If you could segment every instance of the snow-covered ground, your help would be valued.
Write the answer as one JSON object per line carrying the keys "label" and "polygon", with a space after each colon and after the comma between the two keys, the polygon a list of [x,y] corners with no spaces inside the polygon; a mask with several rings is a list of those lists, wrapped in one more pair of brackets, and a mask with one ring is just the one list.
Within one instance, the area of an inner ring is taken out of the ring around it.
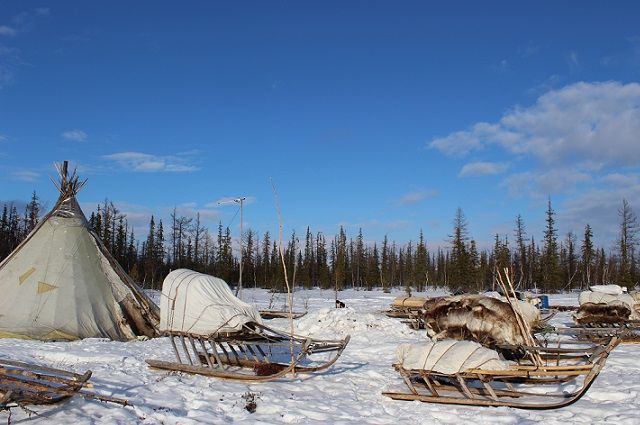
{"label": "snow-covered ground", "polygon": [[[30,423],[66,424],[73,423],[143,424],[247,423],[264,424],[290,423],[385,424],[444,423],[501,424],[543,422],[547,424],[590,423],[640,424],[640,345],[620,345],[611,355],[606,366],[587,394],[575,404],[563,409],[547,411],[528,411],[506,408],[461,407],[415,402],[394,401],[381,395],[382,391],[404,390],[404,383],[390,366],[395,360],[395,349],[399,344],[420,341],[426,338],[425,332],[412,330],[397,319],[388,318],[382,312],[400,292],[386,293],[349,290],[339,293],[339,299],[346,303],[346,309],[335,309],[333,291],[310,290],[295,292],[295,310],[308,310],[308,314],[295,321],[295,332],[323,338],[335,338],[351,335],[351,342],[335,365],[326,371],[265,383],[243,383],[149,369],[144,360],[148,358],[171,360],[173,354],[166,338],[122,343],[101,339],[94,339],[65,343],[48,343],[5,339],[0,341],[0,357],[37,363],[80,372],[92,370],[93,391],[130,400],[133,407],[124,407],[75,397],[70,401],[49,407],[31,406],[36,415],[17,408],[12,409],[11,424]],[[264,290],[244,290],[242,299],[263,308],[282,309],[285,295],[273,296]],[[551,297],[551,304],[577,304],[577,293]],[[254,414],[245,409],[247,393],[253,394],[258,405]],[[288,330],[289,322],[283,318],[266,322],[271,326]],[[569,312],[554,317],[554,325],[569,324]],[[0,423],[8,419],[8,412],[0,412]]]}

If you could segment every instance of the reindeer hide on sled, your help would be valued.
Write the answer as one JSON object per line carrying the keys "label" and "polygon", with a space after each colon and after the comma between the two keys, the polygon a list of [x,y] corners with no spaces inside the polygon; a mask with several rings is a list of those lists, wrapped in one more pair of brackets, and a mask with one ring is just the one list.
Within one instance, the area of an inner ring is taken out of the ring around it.
{"label": "reindeer hide on sled", "polygon": [[[503,345],[528,345],[518,328],[514,312],[509,303],[490,297],[479,295],[460,295],[427,300],[424,306],[425,312],[425,323],[428,335],[435,340],[448,339],[469,340],[476,341],[487,347],[495,347]],[[520,306],[525,319],[533,329],[539,320],[539,314],[534,307],[521,302]]]}
{"label": "reindeer hide on sled", "polygon": [[580,306],[574,315],[575,322],[580,325],[584,325],[593,323],[610,324],[623,323],[631,318],[632,312],[628,305],[620,302],[614,303],[596,303],[586,302]]}

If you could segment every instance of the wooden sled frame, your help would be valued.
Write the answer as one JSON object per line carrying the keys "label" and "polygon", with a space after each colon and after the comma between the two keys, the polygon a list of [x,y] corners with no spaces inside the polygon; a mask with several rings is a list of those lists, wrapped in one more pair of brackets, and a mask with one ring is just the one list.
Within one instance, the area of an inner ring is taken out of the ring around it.
{"label": "wooden sled frame", "polygon": [[383,311],[383,312],[387,317],[404,319],[402,322],[417,330],[425,328],[424,313],[424,304],[427,302],[428,298],[424,297],[413,297],[409,296],[396,298],[392,303],[390,309]]}
{"label": "wooden sled frame", "polygon": [[[559,355],[566,361],[584,359],[585,349],[559,348],[527,347],[528,350],[534,350],[547,361],[545,366],[538,366],[518,364],[503,370],[492,370],[472,369],[453,374],[445,374],[432,371],[415,369],[407,370],[398,364],[394,365],[409,389],[409,393],[393,392],[385,392],[384,395],[396,400],[414,400],[447,404],[481,406],[504,406],[516,408],[540,410],[565,407],[578,401],[588,390],[604,366],[608,356],[619,342],[619,338],[611,338],[607,344],[594,347],[590,350],[587,361],[574,364],[560,364]],[[559,386],[566,391],[558,392],[542,392],[546,385]],[[579,385],[577,389],[571,391],[571,386]]]}
{"label": "wooden sled frame", "polygon": [[0,410],[15,406],[19,406],[31,404],[51,404],[60,402],[71,397],[77,393],[84,387],[91,376],[92,372],[88,371],[82,375],[58,369],[4,359],[0,359]]}
{"label": "wooden sled frame", "polygon": [[272,310],[259,310],[259,313],[262,319],[269,320],[278,318],[297,319],[305,316],[308,312],[293,312],[289,313],[288,311]]}
{"label": "wooden sled frame", "polygon": [[614,337],[618,337],[622,343],[629,343],[633,344],[640,343],[640,320],[627,320],[620,322],[588,322],[565,328],[554,328],[555,332],[566,335],[570,335],[574,337],[578,340],[599,343],[606,341],[610,338]]}
{"label": "wooden sled frame", "polygon": [[[177,362],[171,362],[149,359],[145,361],[153,368],[178,371],[235,380],[261,382],[277,379],[289,373],[309,373],[326,369],[335,363],[342,353],[351,338],[348,336],[341,340],[320,340],[297,335],[291,335],[256,323],[244,324],[242,331],[206,336],[177,332],[166,332],[165,335],[169,337]],[[294,349],[289,363],[278,362],[272,356],[277,351],[281,352]],[[332,353],[331,357],[320,361],[312,358],[313,354]]]}
{"label": "wooden sled frame", "polygon": [[78,396],[87,399],[113,403],[125,406],[131,405],[127,400],[81,390],[93,386],[88,381],[92,375],[91,371],[79,374],[59,369],[22,362],[9,360],[0,358],[0,411],[9,409],[16,406],[22,406],[31,404],[48,405],[64,401],[74,396]]}
{"label": "wooden sled frame", "polygon": [[390,309],[382,312],[388,317],[403,319],[402,322],[406,324],[413,329],[418,330],[425,329],[424,312],[423,308],[407,307],[395,307]]}

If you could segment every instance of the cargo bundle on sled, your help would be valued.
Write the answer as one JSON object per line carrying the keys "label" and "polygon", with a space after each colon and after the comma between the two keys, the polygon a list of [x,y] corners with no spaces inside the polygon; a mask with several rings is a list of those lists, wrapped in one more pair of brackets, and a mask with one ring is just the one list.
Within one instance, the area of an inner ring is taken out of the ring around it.
{"label": "cargo bundle on sled", "polygon": [[629,342],[636,343],[640,342],[640,305],[638,301],[640,294],[636,293],[627,293],[625,288],[615,285],[595,285],[590,287],[590,291],[583,291],[579,297],[579,307],[573,315],[574,326],[567,328],[555,328],[558,333],[573,335],[580,340],[588,340],[594,342],[604,341],[614,336],[620,337],[622,343]]}
{"label": "cargo bundle on sled", "polygon": [[[579,400],[588,390],[604,366],[608,356],[619,342],[618,338],[611,338],[607,344],[587,347],[519,347],[527,353],[520,362],[505,361],[497,352],[470,341],[445,340],[410,346],[400,346],[398,350],[399,363],[394,365],[409,389],[404,392],[386,392],[382,394],[397,400],[416,400],[426,402],[461,405],[490,406],[503,406],[526,409],[552,409],[567,406]],[[543,360],[534,365],[532,358]]]}
{"label": "cargo bundle on sled", "polygon": [[175,361],[146,360],[151,367],[232,379],[254,381],[265,381],[275,379],[292,372],[308,373],[325,369],[335,363],[349,342],[349,337],[339,340],[323,340],[292,334],[265,326],[257,309],[235,297],[222,279],[185,269],[179,269],[170,273],[164,280],[160,304],[161,316],[160,331],[168,337],[175,357]]}

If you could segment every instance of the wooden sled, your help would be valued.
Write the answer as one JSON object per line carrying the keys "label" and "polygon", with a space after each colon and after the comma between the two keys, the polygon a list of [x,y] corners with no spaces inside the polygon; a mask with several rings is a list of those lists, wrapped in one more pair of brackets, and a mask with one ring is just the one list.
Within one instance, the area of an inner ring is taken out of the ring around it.
{"label": "wooden sled", "polygon": [[165,332],[171,343],[176,358],[176,362],[170,362],[150,359],[146,361],[151,367],[229,379],[259,382],[277,379],[289,373],[307,373],[319,371],[328,368],[336,362],[350,340],[349,336],[341,340],[319,340],[297,335],[292,335],[255,323],[244,324],[242,331],[206,336],[177,332]]}
{"label": "wooden sled", "polygon": [[420,309],[414,309],[408,308],[406,309],[391,309],[383,312],[387,317],[403,319],[401,322],[406,324],[413,329],[418,330],[425,329],[424,311]]}
{"label": "wooden sled", "polygon": [[91,376],[91,370],[82,375],[58,369],[50,368],[26,363],[0,359],[0,409],[13,405],[44,404],[53,404],[64,400],[76,394],[87,382]]}
{"label": "wooden sled", "polygon": [[263,319],[267,320],[279,318],[296,319],[302,317],[308,313],[306,312],[292,312],[291,315],[288,311],[268,310],[259,310],[260,315]]}
{"label": "wooden sled", "polygon": [[427,299],[424,297],[398,297],[392,303],[390,309],[382,312],[388,317],[405,319],[401,321],[416,330],[425,328],[424,313],[424,305]]}
{"label": "wooden sled", "polygon": [[587,341],[597,343],[601,343],[613,337],[619,338],[621,343],[632,343],[630,344],[640,343],[640,321],[634,320],[628,320],[621,322],[588,322],[565,328],[554,328],[554,331],[559,334],[568,335],[572,336],[578,340],[583,341]]}
{"label": "wooden sled", "polygon": [[454,374],[445,374],[427,370],[417,369],[407,370],[398,364],[394,365],[408,387],[410,392],[385,392],[384,395],[396,400],[416,400],[426,402],[460,405],[485,406],[504,406],[516,408],[541,410],[565,407],[579,400],[588,390],[606,363],[607,357],[619,342],[618,338],[611,338],[607,344],[593,347],[586,356],[584,349],[560,348],[526,347],[545,360],[544,366],[516,364],[507,369],[497,370],[470,369]]}
{"label": "wooden sled", "polygon": [[59,369],[4,359],[0,359],[0,410],[7,409],[16,406],[22,406],[32,404],[45,405],[57,403],[77,395],[85,398],[111,402],[123,405],[129,404],[126,400],[119,399],[88,392],[81,392],[82,388],[92,386],[87,382],[93,373],[89,370],[83,374],[78,374]]}

